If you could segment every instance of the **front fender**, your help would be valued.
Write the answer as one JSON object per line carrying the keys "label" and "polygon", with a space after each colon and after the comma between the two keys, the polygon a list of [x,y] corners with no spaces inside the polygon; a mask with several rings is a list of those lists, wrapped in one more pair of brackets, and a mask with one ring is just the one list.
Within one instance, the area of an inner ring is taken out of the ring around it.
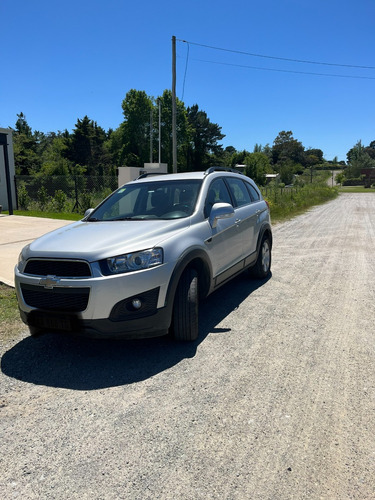
{"label": "front fender", "polygon": [[166,297],[166,307],[172,307],[177,287],[183,272],[190,266],[194,267],[197,270],[199,279],[199,292],[201,297],[205,297],[209,291],[212,279],[212,268],[210,260],[206,252],[203,249],[197,248],[188,251],[179,259],[172,274],[169,284]]}

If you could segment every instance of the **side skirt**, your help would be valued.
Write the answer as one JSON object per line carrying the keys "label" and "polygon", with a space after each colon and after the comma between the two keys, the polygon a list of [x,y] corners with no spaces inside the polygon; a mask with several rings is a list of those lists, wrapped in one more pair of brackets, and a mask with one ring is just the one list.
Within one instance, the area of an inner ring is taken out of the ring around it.
{"label": "side skirt", "polygon": [[224,284],[231,279],[242,272],[249,267],[255,263],[257,258],[257,253],[255,252],[250,255],[233,266],[226,270],[221,273],[214,278],[214,289]]}

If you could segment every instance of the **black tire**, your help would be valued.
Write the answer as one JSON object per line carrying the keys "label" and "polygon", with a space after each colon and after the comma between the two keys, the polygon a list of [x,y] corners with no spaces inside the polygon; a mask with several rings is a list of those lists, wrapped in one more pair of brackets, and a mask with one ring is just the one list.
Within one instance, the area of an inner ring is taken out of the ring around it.
{"label": "black tire", "polygon": [[175,295],[173,309],[173,335],[176,340],[181,341],[193,341],[197,339],[198,335],[198,273],[193,269],[189,268],[184,271],[181,277]]}
{"label": "black tire", "polygon": [[270,239],[266,236],[264,236],[261,243],[257,260],[255,265],[250,270],[251,275],[256,278],[260,279],[264,279],[269,276],[271,268],[271,246]]}

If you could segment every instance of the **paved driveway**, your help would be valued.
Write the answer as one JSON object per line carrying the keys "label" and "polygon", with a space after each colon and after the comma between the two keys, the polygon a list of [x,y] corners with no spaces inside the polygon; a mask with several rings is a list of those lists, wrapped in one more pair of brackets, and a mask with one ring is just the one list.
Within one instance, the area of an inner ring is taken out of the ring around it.
{"label": "paved driveway", "polygon": [[12,216],[0,214],[0,281],[10,286],[14,286],[14,267],[17,262],[19,253],[23,247],[38,237],[53,230],[57,229],[72,222],[72,221],[20,216],[12,215]]}

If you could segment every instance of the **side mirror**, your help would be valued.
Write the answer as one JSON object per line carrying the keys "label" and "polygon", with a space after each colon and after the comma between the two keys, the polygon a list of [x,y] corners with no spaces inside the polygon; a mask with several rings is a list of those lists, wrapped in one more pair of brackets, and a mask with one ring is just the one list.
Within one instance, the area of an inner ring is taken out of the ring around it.
{"label": "side mirror", "polygon": [[86,210],[84,216],[85,220],[94,210],[94,208],[90,208]]}
{"label": "side mirror", "polygon": [[215,228],[217,225],[217,221],[220,219],[224,219],[233,217],[235,214],[233,207],[230,204],[226,203],[215,203],[212,208],[211,211],[209,218],[209,222],[212,228]]}

